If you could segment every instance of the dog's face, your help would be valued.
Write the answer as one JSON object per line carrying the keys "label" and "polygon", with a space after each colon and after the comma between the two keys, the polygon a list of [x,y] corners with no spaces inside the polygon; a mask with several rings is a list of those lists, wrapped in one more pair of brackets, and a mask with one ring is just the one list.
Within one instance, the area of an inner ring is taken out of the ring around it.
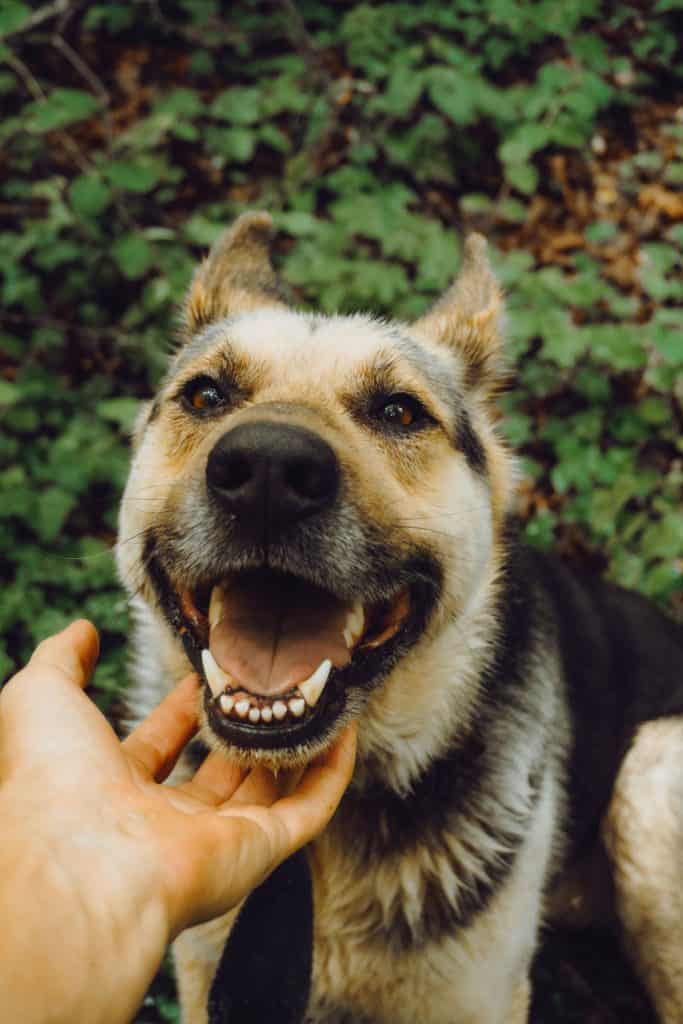
{"label": "dog's face", "polygon": [[499,294],[486,263],[481,239],[470,240],[461,277],[431,313],[413,326],[383,323],[365,316],[323,317],[294,312],[281,302],[266,250],[271,224],[265,214],[244,215],[218,243],[195,276],[186,305],[186,336],[153,403],[145,409],[136,433],[136,452],[122,506],[118,558],[123,579],[163,624],[169,643],[180,645],[203,680],[204,737],[248,759],[279,765],[304,761],[326,746],[345,722],[364,711],[406,658],[419,658],[421,646],[465,612],[493,559],[509,493],[509,463],[492,429],[489,404],[499,370]]}

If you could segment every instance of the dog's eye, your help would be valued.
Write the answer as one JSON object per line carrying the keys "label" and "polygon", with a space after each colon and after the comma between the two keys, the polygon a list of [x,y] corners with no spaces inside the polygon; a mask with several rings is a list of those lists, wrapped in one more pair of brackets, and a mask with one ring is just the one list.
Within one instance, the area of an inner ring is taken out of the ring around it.
{"label": "dog's eye", "polygon": [[391,427],[408,428],[415,426],[426,417],[426,413],[420,402],[414,397],[403,394],[397,394],[383,400],[378,410],[379,417],[383,423]]}
{"label": "dog's eye", "polygon": [[183,390],[182,397],[185,404],[191,411],[202,413],[211,412],[225,404],[226,398],[219,385],[211,378],[205,376],[194,379],[187,383]]}

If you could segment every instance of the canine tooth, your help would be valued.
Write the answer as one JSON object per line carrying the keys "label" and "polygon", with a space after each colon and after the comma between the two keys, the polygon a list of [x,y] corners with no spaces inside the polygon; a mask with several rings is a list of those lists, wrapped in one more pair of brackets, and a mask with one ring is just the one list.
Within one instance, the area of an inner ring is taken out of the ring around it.
{"label": "canine tooth", "polygon": [[273,717],[273,711],[271,707],[267,705],[261,708],[261,717],[262,721],[267,722],[271,722]]}
{"label": "canine tooth", "polygon": [[248,699],[243,699],[236,702],[234,708],[235,711],[240,718],[245,718],[250,710],[251,705]]}
{"label": "canine tooth", "polygon": [[248,715],[249,719],[252,723],[256,723],[260,721],[261,717],[261,711],[256,707],[252,707],[249,711]]}
{"label": "canine tooth", "polygon": [[232,684],[232,678],[219,667],[209,649],[202,650],[202,664],[208,684],[213,696],[216,697]]}
{"label": "canine tooth", "polygon": [[289,709],[295,717],[300,717],[304,714],[306,703],[303,698],[294,698],[289,701]]}
{"label": "canine tooth", "polygon": [[235,703],[234,697],[230,695],[226,694],[222,694],[219,700],[219,702],[221,709],[225,714],[229,714],[232,710]]}
{"label": "canine tooth", "polygon": [[363,606],[361,602],[357,601],[353,605],[352,609],[348,612],[344,628],[342,632],[347,647],[350,649],[362,634],[365,622],[365,618]]}
{"label": "canine tooth", "polygon": [[276,720],[280,720],[284,719],[287,713],[287,705],[282,701],[278,700],[273,703],[272,709],[273,715]]}
{"label": "canine tooth", "polygon": [[363,631],[365,623],[365,617],[363,605],[360,601],[356,601],[351,611],[350,622],[347,618],[347,624],[351,630],[353,635],[354,641],[359,638]]}
{"label": "canine tooth", "polygon": [[315,706],[327,682],[332,666],[330,659],[325,659],[312,674],[308,679],[303,682],[298,684],[298,688],[303,695],[307,704],[311,707]]}
{"label": "canine tooth", "polygon": [[212,589],[209,608],[209,622],[210,628],[213,628],[221,618],[223,606],[223,595],[220,586],[216,585]]}

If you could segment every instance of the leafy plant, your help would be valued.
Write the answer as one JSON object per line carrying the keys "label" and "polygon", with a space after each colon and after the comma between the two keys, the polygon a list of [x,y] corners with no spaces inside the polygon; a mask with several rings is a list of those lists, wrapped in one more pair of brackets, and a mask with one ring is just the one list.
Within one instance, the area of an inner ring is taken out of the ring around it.
{"label": "leafy plant", "polygon": [[[103,631],[104,655],[96,677],[96,698],[114,713],[125,683],[126,608],[111,558],[117,503],[126,473],[127,437],[138,403],[155,386],[175,337],[175,311],[196,261],[227,221],[249,206],[273,210],[281,232],[275,257],[298,302],[326,311],[365,308],[404,319],[419,315],[451,280],[465,230],[481,230],[491,239],[494,264],[508,295],[510,359],[516,371],[504,400],[503,428],[518,449],[525,474],[520,507],[526,538],[644,591],[675,612],[682,595],[683,531],[680,514],[683,372],[681,56],[675,2],[607,4],[594,0],[458,0],[453,4],[301,0],[264,6],[253,0],[229,8],[212,0],[179,0],[174,4],[30,5],[11,0],[0,11],[0,89],[5,115],[0,126],[0,527],[2,568],[0,665],[5,675],[25,658],[35,641],[79,613],[92,616]],[[175,1011],[160,993],[149,1013],[170,1021]]]}

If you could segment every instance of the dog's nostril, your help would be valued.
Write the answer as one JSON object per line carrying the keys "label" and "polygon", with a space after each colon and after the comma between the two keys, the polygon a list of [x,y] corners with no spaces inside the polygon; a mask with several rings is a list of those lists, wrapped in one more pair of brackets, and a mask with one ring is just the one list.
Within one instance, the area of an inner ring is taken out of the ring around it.
{"label": "dog's nostril", "polygon": [[284,477],[286,486],[299,497],[315,501],[325,497],[335,486],[335,475],[323,468],[307,460],[294,460],[286,466]]}
{"label": "dog's nostril", "polygon": [[224,474],[221,486],[223,490],[235,490],[241,488],[250,481],[253,475],[253,468],[252,461],[245,455],[241,453],[235,453],[228,459],[224,469]]}

